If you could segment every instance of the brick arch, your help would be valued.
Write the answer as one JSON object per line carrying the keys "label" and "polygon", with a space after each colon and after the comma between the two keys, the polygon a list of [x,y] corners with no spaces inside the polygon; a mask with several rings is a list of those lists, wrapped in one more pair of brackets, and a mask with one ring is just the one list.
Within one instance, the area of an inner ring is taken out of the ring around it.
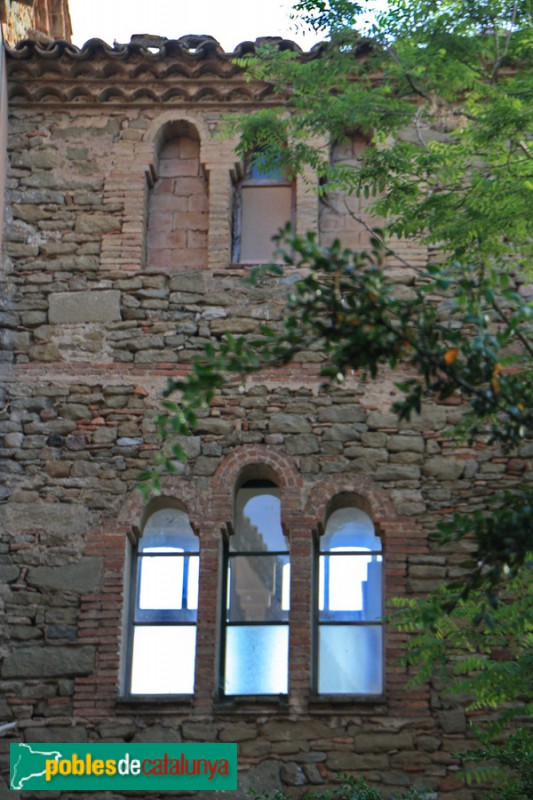
{"label": "brick arch", "polygon": [[[201,163],[205,163],[204,149],[210,135],[208,126],[204,118],[200,115],[183,111],[178,112],[174,111],[157,116],[145,133],[143,138],[145,142],[150,143],[152,150],[152,161],[148,168],[155,166],[158,161],[159,151],[164,143],[172,136],[171,132],[186,128],[195,130],[200,146],[200,159]],[[173,134],[178,136],[184,133],[178,133]]]}
{"label": "brick arch", "polygon": [[126,533],[134,526],[141,530],[151,506],[155,508],[166,498],[182,507],[188,514],[192,527],[196,532],[202,529],[198,521],[205,515],[208,505],[205,496],[199,496],[196,483],[183,480],[176,476],[166,476],[161,481],[161,490],[159,495],[146,501],[138,489],[130,492],[122,506],[115,523],[116,529]]}
{"label": "brick arch", "polygon": [[319,482],[312,487],[304,512],[305,516],[317,521],[317,524],[324,524],[329,507],[334,498],[343,494],[351,495],[358,503],[362,509],[368,513],[377,525],[383,519],[396,518],[396,513],[391,500],[387,493],[367,475],[344,476]]}
{"label": "brick arch", "polygon": [[260,445],[248,446],[244,445],[236,448],[230,455],[225,458],[218,468],[212,480],[213,510],[221,520],[232,520],[235,490],[243,473],[249,468],[257,467],[259,471],[266,467],[274,477],[280,488],[282,500],[282,516],[286,524],[290,524],[290,520],[301,512],[302,488],[302,479],[292,460],[277,448],[266,445]]}
{"label": "brick arch", "polygon": [[152,516],[159,511],[167,509],[175,509],[184,512],[189,518],[189,510],[186,503],[180,498],[169,494],[161,494],[150,499],[144,509],[139,525],[140,535],[144,535],[145,527]]}
{"label": "brick arch", "polygon": [[160,126],[152,142],[156,159],[159,159],[161,152],[168,143],[175,139],[186,137],[192,139],[200,144],[200,136],[197,125],[188,120],[179,118],[174,120],[168,121]]}

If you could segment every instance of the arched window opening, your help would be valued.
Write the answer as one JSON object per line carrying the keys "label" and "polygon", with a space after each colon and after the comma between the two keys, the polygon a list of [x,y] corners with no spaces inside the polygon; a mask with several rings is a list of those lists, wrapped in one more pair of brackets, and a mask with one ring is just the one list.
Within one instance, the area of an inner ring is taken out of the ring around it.
{"label": "arched window opening", "polygon": [[272,261],[275,256],[275,245],[272,239],[279,229],[293,223],[294,215],[294,183],[279,164],[267,168],[261,157],[261,152],[256,152],[248,161],[243,171],[239,169],[234,192],[233,234],[233,262],[238,263],[256,264]]}
{"label": "arched window opening", "polygon": [[290,567],[288,543],[281,526],[281,505],[279,488],[271,481],[247,481],[236,493],[235,530],[228,547],[226,566],[226,603],[223,671],[223,691],[225,695],[249,695],[286,694],[288,690],[288,659],[290,591]]}
{"label": "arched window opening", "polygon": [[383,563],[381,540],[376,534],[371,518],[362,510],[354,507],[336,508],[329,517],[324,535],[320,539],[317,550],[316,623],[316,638],[315,689],[320,694],[381,694],[383,685],[382,569]]}
{"label": "arched window opening", "polygon": [[134,567],[134,587],[130,694],[191,694],[194,690],[194,681],[199,575],[199,542],[192,529],[187,514],[178,508],[163,508],[156,511],[149,517],[138,545]]}

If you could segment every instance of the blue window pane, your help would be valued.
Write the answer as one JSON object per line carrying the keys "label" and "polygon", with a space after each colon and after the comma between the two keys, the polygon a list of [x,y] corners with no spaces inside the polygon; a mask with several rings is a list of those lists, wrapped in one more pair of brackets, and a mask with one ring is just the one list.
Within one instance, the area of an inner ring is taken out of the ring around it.
{"label": "blue window pane", "polygon": [[266,158],[260,153],[256,153],[253,157],[250,166],[249,177],[255,180],[263,180],[267,181],[278,180],[282,180],[286,178],[282,165],[280,163],[272,164],[267,168],[266,165]]}
{"label": "blue window pane", "polygon": [[362,548],[341,548],[343,554],[337,555],[320,556],[319,563],[319,621],[378,621],[382,614],[382,556],[371,555]]}
{"label": "blue window pane", "polygon": [[227,627],[226,632],[225,682],[224,689],[226,695],[286,694],[288,690],[288,625],[279,626],[251,626]]}
{"label": "blue window pane", "polygon": [[243,488],[238,491],[236,500],[235,533],[230,540],[230,548],[232,552],[241,551],[249,552],[288,551],[288,542],[283,533],[281,522],[281,504],[278,488]]}
{"label": "blue window pane", "polygon": [[319,627],[319,664],[318,691],[322,694],[378,694],[382,692],[383,684],[382,641],[382,626],[368,626],[324,625]]}
{"label": "blue window pane", "polygon": [[194,690],[194,676],[196,633],[196,626],[144,626],[135,628],[134,633],[131,678],[131,693],[136,694],[191,694]]}

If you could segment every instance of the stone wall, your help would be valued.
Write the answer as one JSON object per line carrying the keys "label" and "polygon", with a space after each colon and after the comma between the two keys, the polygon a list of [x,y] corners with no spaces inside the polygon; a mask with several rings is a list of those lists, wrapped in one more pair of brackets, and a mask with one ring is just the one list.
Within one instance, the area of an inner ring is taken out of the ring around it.
{"label": "stone wall", "polygon": [[46,39],[61,39],[70,42],[72,34],[72,28],[68,4],[68,0],[4,0],[0,4],[0,21],[4,23],[3,32],[5,41],[11,46],[28,37]]}
{"label": "stone wall", "polygon": [[[469,742],[466,714],[443,697],[437,684],[406,690],[407,674],[398,661],[405,635],[389,628],[386,643],[386,691],[381,698],[315,698],[310,694],[313,543],[324,522],[329,502],[340,492],[351,493],[373,518],[385,545],[385,596],[417,596],[458,571],[463,547],[438,551],[426,535],[451,509],[480,507],[497,488],[513,488],[527,464],[525,458],[508,461],[489,447],[469,448],[449,436],[464,410],[456,404],[428,404],[420,416],[401,424],[389,411],[398,375],[384,374],[376,384],[354,375],[341,387],[324,387],[317,374],[323,357],[318,349],[304,353],[296,364],[228,386],[201,415],[196,433],[182,442],[189,458],[162,486],[163,495],[181,500],[200,539],[202,564],[195,695],[173,701],[126,698],[124,690],[132,529],[141,527],[145,508],[136,480],[158,452],[155,422],[167,377],[184,374],[204,343],[279,322],[291,276],[254,288],[242,283],[246,265],[230,263],[233,141],[219,138],[219,114],[267,102],[264,86],[247,89],[230,61],[212,50],[200,57],[196,48],[169,48],[157,56],[131,48],[119,58],[98,47],[77,60],[68,51],[46,60],[36,46],[23,58],[9,57],[11,104],[6,242],[2,271],[2,376],[0,427],[3,484],[0,491],[1,656],[0,720],[18,722],[12,737],[29,741],[238,741],[241,797],[250,789],[321,790],[339,782],[338,773],[361,775],[390,789],[415,781],[439,797],[472,800],[476,793],[456,779],[458,752]],[[243,469],[267,464],[281,488],[284,524],[293,554],[291,629],[290,693],[287,699],[224,699],[217,696],[222,543],[233,520],[233,492]],[[297,187],[298,230],[317,229],[319,205],[303,183]],[[390,268],[407,291],[414,274],[392,262]],[[402,254],[421,264],[428,254],[414,244]],[[322,212],[322,236],[330,237],[332,213]],[[2,767],[7,765],[7,738],[1,740]]]}

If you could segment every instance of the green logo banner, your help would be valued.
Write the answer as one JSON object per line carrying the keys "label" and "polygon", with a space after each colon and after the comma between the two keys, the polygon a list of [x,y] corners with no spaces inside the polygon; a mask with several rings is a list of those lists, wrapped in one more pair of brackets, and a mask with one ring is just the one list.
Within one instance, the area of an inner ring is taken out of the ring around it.
{"label": "green logo banner", "polygon": [[34,790],[72,791],[125,790],[156,791],[165,790],[237,790],[237,745],[233,743],[220,744],[180,743],[120,744],[116,743],[78,744],[15,743],[10,745],[10,788],[17,791]]}

